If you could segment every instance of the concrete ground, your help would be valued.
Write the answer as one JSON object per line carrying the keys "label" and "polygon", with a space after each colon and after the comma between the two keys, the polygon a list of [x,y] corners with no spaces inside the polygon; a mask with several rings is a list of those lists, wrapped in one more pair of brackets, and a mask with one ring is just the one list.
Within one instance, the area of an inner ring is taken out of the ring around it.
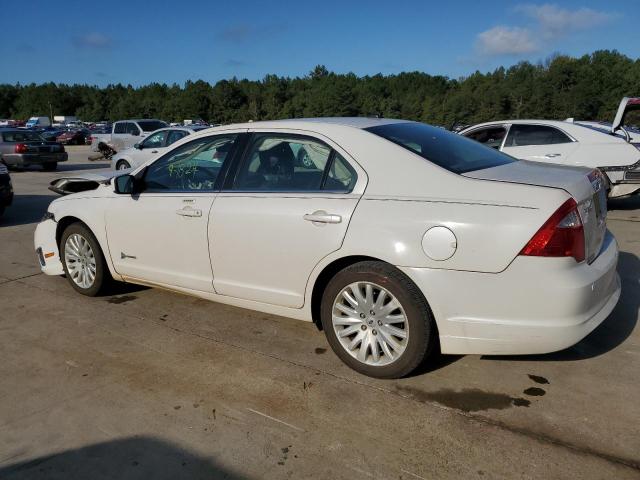
{"label": "concrete ground", "polygon": [[572,349],[554,354],[528,357],[443,356],[433,359],[412,377],[397,381],[367,379],[344,366],[330,350],[324,336],[311,324],[234,308],[160,290],[125,285],[117,295],[90,299],[76,294],[63,278],[40,275],[32,244],[34,226],[55,196],[45,188],[53,177],[107,167],[107,163],[88,163],[86,147],[70,147],[71,161],[52,174],[34,169],[12,173],[16,195],[15,202],[0,222],[0,478],[121,478],[217,478],[240,479],[302,478],[361,479],[558,478],[605,479],[640,478],[640,328],[636,328],[640,303],[640,197],[612,202],[608,224],[621,245],[619,269],[624,284],[621,300],[611,316],[595,331]]}

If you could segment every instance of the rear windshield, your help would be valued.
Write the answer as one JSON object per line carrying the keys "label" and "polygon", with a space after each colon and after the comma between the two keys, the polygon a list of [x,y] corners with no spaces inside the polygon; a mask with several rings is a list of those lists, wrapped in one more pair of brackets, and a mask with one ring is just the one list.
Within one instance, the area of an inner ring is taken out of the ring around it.
{"label": "rear windshield", "polygon": [[143,131],[147,132],[151,132],[159,129],[169,127],[167,126],[169,125],[164,122],[160,121],[154,121],[148,120],[150,121],[144,120],[146,121],[139,121],[137,122],[140,127]]}
{"label": "rear windshield", "polygon": [[2,135],[4,142],[27,142],[32,141],[43,142],[44,140],[40,135],[34,132],[28,131],[13,131],[9,132],[3,132]]}
{"label": "rear windshield", "polygon": [[397,144],[450,171],[457,174],[489,168],[510,163],[516,161],[514,158],[479,143],[443,129],[420,123],[397,123],[367,128],[366,130]]}

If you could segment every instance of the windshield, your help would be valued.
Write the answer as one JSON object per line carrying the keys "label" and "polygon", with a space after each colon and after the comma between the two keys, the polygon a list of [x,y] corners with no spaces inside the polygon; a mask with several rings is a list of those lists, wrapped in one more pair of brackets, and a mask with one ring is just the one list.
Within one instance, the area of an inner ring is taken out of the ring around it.
{"label": "windshield", "polygon": [[409,122],[390,124],[367,128],[366,130],[397,144],[450,171],[459,174],[471,171],[484,169],[506,164],[516,161],[515,159],[494,149],[446,130],[421,123]]}
{"label": "windshield", "polygon": [[34,132],[28,131],[12,131],[8,132],[3,132],[2,135],[4,142],[29,142],[33,141],[38,142],[43,142],[44,140],[40,135]]}
{"label": "windshield", "polygon": [[168,124],[162,121],[152,120],[145,120],[143,121],[139,121],[137,122],[141,129],[146,132],[151,132],[159,129],[168,127]]}

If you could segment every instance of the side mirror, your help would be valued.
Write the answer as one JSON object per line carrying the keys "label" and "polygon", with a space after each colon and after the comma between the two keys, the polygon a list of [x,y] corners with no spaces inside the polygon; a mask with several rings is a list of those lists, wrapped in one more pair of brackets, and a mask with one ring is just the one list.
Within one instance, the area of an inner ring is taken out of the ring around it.
{"label": "side mirror", "polygon": [[134,188],[136,181],[134,175],[122,175],[114,178],[114,189],[116,193],[121,194],[134,194]]}
{"label": "side mirror", "polygon": [[134,148],[141,150],[144,148],[142,144],[140,143],[136,143],[135,145],[134,143]]}

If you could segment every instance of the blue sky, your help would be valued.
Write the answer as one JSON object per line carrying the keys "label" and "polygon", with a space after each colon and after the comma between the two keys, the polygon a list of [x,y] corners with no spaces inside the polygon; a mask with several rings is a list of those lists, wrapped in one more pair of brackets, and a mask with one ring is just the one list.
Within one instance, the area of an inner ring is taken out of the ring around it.
{"label": "blue sky", "polygon": [[2,2],[2,40],[0,44],[0,83],[60,82],[97,84],[120,83],[138,85],[154,82],[177,83],[200,79],[212,82],[231,77],[259,79],[270,73],[287,76],[303,76],[319,63],[339,73],[352,72],[360,75],[418,70],[453,77],[468,75],[476,70],[487,71],[522,60],[539,61],[556,52],[578,56],[599,49],[616,49],[633,58],[640,57],[640,13],[637,1],[566,1],[558,3],[493,1],[488,0],[435,2],[426,1],[328,0],[311,2],[263,1],[208,2],[195,0],[179,1],[108,1],[94,2],[67,0],[60,2],[31,0],[18,2]]}

